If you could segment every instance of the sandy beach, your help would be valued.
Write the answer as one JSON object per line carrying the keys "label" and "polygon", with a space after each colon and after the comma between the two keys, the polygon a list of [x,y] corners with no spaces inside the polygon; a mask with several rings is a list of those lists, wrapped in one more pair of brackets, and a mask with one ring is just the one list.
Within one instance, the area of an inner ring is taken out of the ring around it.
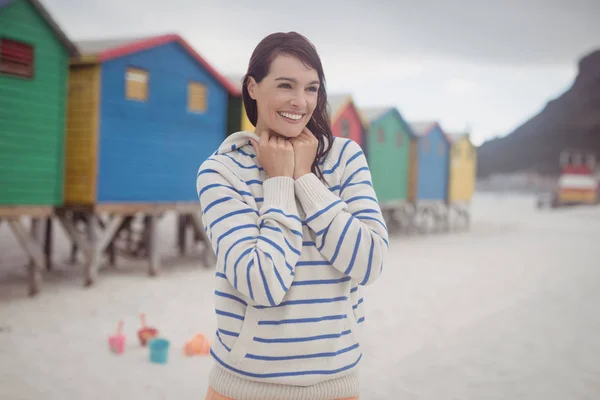
{"label": "sandy beach", "polygon": [[[362,399],[462,399],[600,399],[600,207],[579,207],[557,210],[536,210],[534,199],[528,196],[477,194],[472,209],[472,226],[469,232],[394,238],[381,280],[363,291],[367,313],[363,336]],[[186,260],[176,258],[174,220],[167,216],[161,223],[161,252],[165,256],[159,277],[148,277],[146,262],[122,261],[116,269],[104,267],[94,288],[84,288],[82,265],[68,265],[68,245],[60,228],[56,227],[55,271],[45,274],[41,295],[33,299],[26,296],[25,267],[26,259],[5,225],[0,225],[0,399],[20,400],[39,399],[203,399],[207,388],[207,376],[213,361],[207,356],[186,357],[183,352],[184,343],[200,331],[212,336],[216,326],[213,311],[213,269],[202,266],[197,252]],[[139,313],[146,313],[148,322],[172,342],[167,365],[149,363],[148,350],[138,345]],[[121,356],[108,351],[107,337],[113,334],[122,318],[128,346]]]}

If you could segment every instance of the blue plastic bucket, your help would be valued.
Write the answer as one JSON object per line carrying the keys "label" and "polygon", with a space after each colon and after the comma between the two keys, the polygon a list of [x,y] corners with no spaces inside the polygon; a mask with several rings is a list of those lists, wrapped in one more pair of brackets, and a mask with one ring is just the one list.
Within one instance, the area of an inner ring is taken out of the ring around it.
{"label": "blue plastic bucket", "polygon": [[170,344],[168,340],[160,338],[155,338],[147,342],[150,350],[150,361],[154,363],[166,364],[168,357],[169,344]]}

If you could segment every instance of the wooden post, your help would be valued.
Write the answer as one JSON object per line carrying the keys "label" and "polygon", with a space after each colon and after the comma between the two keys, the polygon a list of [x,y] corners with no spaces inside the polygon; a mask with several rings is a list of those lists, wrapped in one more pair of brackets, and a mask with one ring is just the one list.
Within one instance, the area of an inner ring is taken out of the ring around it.
{"label": "wooden post", "polygon": [[157,215],[153,214],[145,216],[146,227],[147,229],[147,245],[146,247],[148,256],[149,264],[149,276],[156,276],[160,268],[160,264],[158,248],[158,242]]}
{"label": "wooden post", "polygon": [[87,215],[87,235],[90,246],[90,256],[85,265],[85,286],[89,287],[89,286],[93,285],[96,279],[99,268],[100,260],[102,252],[98,250],[98,236],[96,216],[92,213],[91,213]]}
{"label": "wooden post", "polygon": [[[42,234],[42,230],[41,219],[36,217],[32,217],[31,219],[30,228],[30,236],[33,241],[39,244],[41,242]],[[35,262],[34,258],[30,257],[29,263],[29,267],[30,269],[33,265],[34,267]]]}
{"label": "wooden post", "polygon": [[53,220],[52,216],[46,217],[46,228],[44,246],[44,250],[46,266],[47,271],[52,271],[52,256],[53,234]]}
{"label": "wooden post", "polygon": [[[87,225],[84,215],[78,211],[74,211],[71,215],[72,215],[72,219],[70,221],[74,230],[74,231],[78,231],[78,227],[81,222]],[[74,239],[71,245],[70,262],[73,266],[77,261],[77,256],[78,250],[85,251],[85,249],[81,248],[80,243]],[[71,235],[72,237],[76,236]]]}
{"label": "wooden post", "polygon": [[[27,253],[30,258],[33,262],[28,265],[28,276],[29,296],[36,296],[40,291],[42,276],[41,271],[44,264],[44,259],[43,254],[38,242],[30,235],[28,234],[19,217],[9,217],[8,222],[16,238],[21,246]],[[32,224],[32,228],[34,231],[39,229],[39,223]]]}
{"label": "wooden post", "polygon": [[188,224],[187,215],[180,213],[177,220],[177,239],[180,256],[184,256],[186,254],[187,242],[187,228]]}
{"label": "wooden post", "polygon": [[[43,263],[39,259],[37,263],[32,259],[29,266],[28,270],[29,276],[29,281],[30,295],[35,295],[39,292],[42,280],[42,275]],[[43,241],[43,231],[42,218],[33,217],[31,221],[31,226],[32,232],[31,239],[38,247],[41,251],[41,245]]]}
{"label": "wooden post", "polygon": [[213,250],[212,245],[202,223],[201,217],[196,213],[190,213],[189,216],[191,225],[193,228],[195,233],[195,237],[199,238],[203,241],[204,247],[202,257],[204,262],[204,266],[208,268],[209,267],[214,265],[216,261],[216,256]]}
{"label": "wooden post", "polygon": [[[110,240],[106,252],[109,258],[109,265],[114,268],[116,265],[116,253],[115,240],[122,225],[122,221],[117,228],[114,234],[110,238]],[[106,223],[102,222],[103,229],[108,229],[108,225],[110,224],[112,218],[115,218],[110,214]]]}
{"label": "wooden post", "polygon": [[107,251],[109,258],[109,263],[113,268],[116,267],[116,249],[113,242],[112,241],[108,247]]}
{"label": "wooden post", "polygon": [[57,216],[59,221],[65,229],[71,239],[83,253],[85,257],[85,286],[89,287],[94,284],[102,257],[107,251],[108,246],[121,226],[124,219],[123,215],[115,215],[110,217],[105,225],[103,222],[104,230],[100,230],[98,218],[93,211],[88,212],[85,219],[87,220],[86,229],[86,233],[82,234],[74,225],[75,219],[75,214],[70,215],[74,218],[69,218],[69,214],[63,211],[58,211]]}

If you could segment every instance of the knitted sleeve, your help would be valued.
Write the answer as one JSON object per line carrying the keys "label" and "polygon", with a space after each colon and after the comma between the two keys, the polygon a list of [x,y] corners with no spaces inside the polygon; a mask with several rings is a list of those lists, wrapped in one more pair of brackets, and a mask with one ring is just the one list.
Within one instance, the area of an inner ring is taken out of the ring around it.
{"label": "knitted sleeve", "polygon": [[293,282],[295,265],[299,258],[302,245],[302,226],[297,210],[294,193],[294,182],[292,178],[278,177],[268,179],[263,182],[264,202],[258,210],[246,203],[235,182],[237,178],[220,164],[209,159],[200,168],[197,179],[197,189],[202,211],[202,220],[217,258],[217,275],[228,280],[250,305],[273,306],[280,304]]}
{"label": "knitted sleeve", "polygon": [[343,169],[340,175],[339,197],[333,193],[313,174],[304,175],[295,182],[297,196],[307,215],[306,224],[317,233],[317,246],[321,253],[329,260],[333,267],[363,285],[368,285],[380,276],[383,266],[383,262],[389,248],[387,228],[372,184],[371,174],[366,159],[359,145],[352,141],[348,141],[338,163]]}

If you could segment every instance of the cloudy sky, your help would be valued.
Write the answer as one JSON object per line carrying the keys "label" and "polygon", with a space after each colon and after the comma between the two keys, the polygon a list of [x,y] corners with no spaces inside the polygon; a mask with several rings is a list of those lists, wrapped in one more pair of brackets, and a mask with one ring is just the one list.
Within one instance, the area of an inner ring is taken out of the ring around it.
{"label": "cloudy sky", "polygon": [[275,31],[297,31],[308,37],[316,46],[323,60],[329,93],[351,92],[360,107],[395,105],[407,120],[438,120],[449,130],[463,130],[469,126],[476,144],[496,135],[504,135],[536,113],[551,99],[568,89],[576,75],[578,59],[592,50],[600,49],[600,0],[378,0],[368,1],[306,0],[300,2],[231,0],[227,1],[187,0],[41,0],[73,40],[153,35],[173,32],[181,35],[223,74],[243,74],[253,49],[264,36]]}

